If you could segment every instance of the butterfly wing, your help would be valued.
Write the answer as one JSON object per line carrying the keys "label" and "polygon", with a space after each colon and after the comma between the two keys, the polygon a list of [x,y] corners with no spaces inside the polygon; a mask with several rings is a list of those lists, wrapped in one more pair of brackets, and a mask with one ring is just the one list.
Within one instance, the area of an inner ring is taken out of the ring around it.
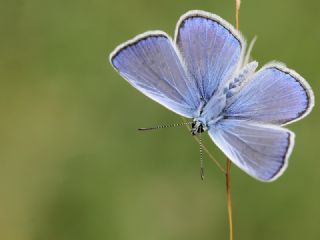
{"label": "butterfly wing", "polygon": [[175,36],[176,43],[186,64],[188,70],[190,74],[195,80],[202,98],[207,102],[223,82],[229,80],[239,66],[245,47],[245,42],[242,38],[232,26],[224,20],[217,16],[203,11],[190,11],[181,17],[177,25]]}
{"label": "butterfly wing", "polygon": [[271,126],[273,125],[260,124],[242,120],[236,120],[226,119],[209,128],[209,135],[217,146],[221,149],[232,162],[247,173],[258,180],[267,182],[275,180],[283,173],[287,166],[289,156],[293,148],[294,142],[294,134],[288,130],[281,127]]}
{"label": "butterfly wing", "polygon": [[277,63],[267,65],[255,74],[234,98],[226,109],[225,116],[229,118],[238,119],[243,119],[267,123],[278,124],[283,125],[300,119],[306,116],[311,110],[314,104],[314,95],[308,83],[297,73]]}
{"label": "butterfly wing", "polygon": [[119,46],[110,56],[110,62],[119,73],[123,77],[133,86],[146,95],[174,112],[186,117],[191,117],[199,105],[200,101],[200,97],[196,88],[194,81],[191,80],[172,41],[164,32],[158,31],[152,31],[141,35]]}

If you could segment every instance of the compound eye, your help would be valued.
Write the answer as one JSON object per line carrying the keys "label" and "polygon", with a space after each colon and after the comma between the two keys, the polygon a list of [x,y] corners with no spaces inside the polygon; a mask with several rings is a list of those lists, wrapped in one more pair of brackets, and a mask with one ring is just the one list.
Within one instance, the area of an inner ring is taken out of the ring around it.
{"label": "compound eye", "polygon": [[202,124],[201,124],[198,129],[198,133],[200,133],[204,132],[204,129]]}

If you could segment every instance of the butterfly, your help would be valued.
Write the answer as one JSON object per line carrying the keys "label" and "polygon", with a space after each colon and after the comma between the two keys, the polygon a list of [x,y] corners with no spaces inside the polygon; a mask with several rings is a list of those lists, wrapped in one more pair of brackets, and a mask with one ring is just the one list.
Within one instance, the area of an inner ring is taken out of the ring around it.
{"label": "butterfly", "polygon": [[193,10],[182,15],[176,26],[174,41],[163,31],[151,31],[141,34],[119,46],[110,55],[110,62],[117,72],[134,87],[147,96],[170,110],[184,117],[192,119],[192,128],[191,132],[194,136],[206,130],[212,140],[234,164],[251,176],[261,181],[268,182],[275,180],[284,172],[288,164],[288,160],[294,146],[295,134],[282,126],[296,121],[308,115],[314,106],[314,95],[310,86],[299,74],[279,62],[270,62],[257,71],[258,63],[255,61],[249,62],[245,60],[246,42],[240,33],[230,24],[219,16],[201,10]]}

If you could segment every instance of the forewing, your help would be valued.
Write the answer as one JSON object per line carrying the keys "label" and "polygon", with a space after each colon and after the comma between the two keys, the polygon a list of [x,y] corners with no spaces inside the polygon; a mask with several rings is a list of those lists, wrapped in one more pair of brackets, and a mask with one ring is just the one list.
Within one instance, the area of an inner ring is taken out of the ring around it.
{"label": "forewing", "polygon": [[123,77],[132,85],[147,96],[175,112],[186,117],[192,117],[192,115],[199,105],[200,99],[198,92],[195,87],[195,83],[190,78],[187,72],[171,39],[163,32],[154,31],[140,35],[118,47],[110,56],[111,63],[118,72]]}
{"label": "forewing", "polygon": [[225,119],[209,129],[209,135],[215,143],[226,155],[233,163],[250,175],[258,180],[267,182],[275,180],[283,173],[287,166],[289,156],[291,153],[294,143],[294,134],[288,130],[283,128],[270,125],[260,124],[242,120],[235,120]]}
{"label": "forewing", "polygon": [[250,81],[241,90],[234,98],[226,109],[225,115],[229,118],[251,120],[266,123],[278,124],[283,125],[300,119],[307,115],[311,110],[314,104],[314,95],[308,83],[299,75],[295,72],[279,64],[269,64],[264,67],[254,75]]}
{"label": "forewing", "polygon": [[229,80],[239,66],[244,49],[245,42],[242,38],[230,24],[218,16],[202,11],[190,11],[181,17],[177,25],[175,38],[178,47],[186,64],[188,70],[196,82],[202,98],[206,101],[208,101],[221,84]]}

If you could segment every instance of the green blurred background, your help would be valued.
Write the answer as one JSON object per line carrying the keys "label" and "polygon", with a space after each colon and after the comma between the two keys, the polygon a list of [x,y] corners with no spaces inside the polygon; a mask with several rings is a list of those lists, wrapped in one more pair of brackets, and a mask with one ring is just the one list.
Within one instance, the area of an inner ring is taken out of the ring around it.
{"label": "green blurred background", "polygon": [[[202,182],[199,176],[199,148],[185,128],[168,129],[151,133],[137,133],[136,128],[159,124],[180,122],[180,118],[147,98],[131,87],[114,71],[107,60],[109,53],[119,44],[146,30],[160,29],[172,34],[179,16],[188,10],[199,9],[213,12],[233,23],[235,10],[234,1],[216,0],[189,1],[107,0],[78,1],[0,0],[0,240],[65,240],[110,239],[114,240],[167,239],[227,239],[227,218],[224,176],[206,155],[206,180]],[[290,239],[320,239],[320,209],[319,112],[317,104],[311,115],[305,119],[288,127],[297,133],[296,143],[287,172],[276,182],[268,184],[258,182],[235,167],[232,168],[232,189],[235,239],[251,240]],[[320,2],[299,0],[267,1],[243,0],[240,15],[240,29],[249,41],[257,34],[258,38],[252,56],[262,64],[274,59],[282,61],[305,77],[312,86],[317,97],[319,82]],[[207,137],[205,143],[217,159],[224,163],[225,158]]]}

